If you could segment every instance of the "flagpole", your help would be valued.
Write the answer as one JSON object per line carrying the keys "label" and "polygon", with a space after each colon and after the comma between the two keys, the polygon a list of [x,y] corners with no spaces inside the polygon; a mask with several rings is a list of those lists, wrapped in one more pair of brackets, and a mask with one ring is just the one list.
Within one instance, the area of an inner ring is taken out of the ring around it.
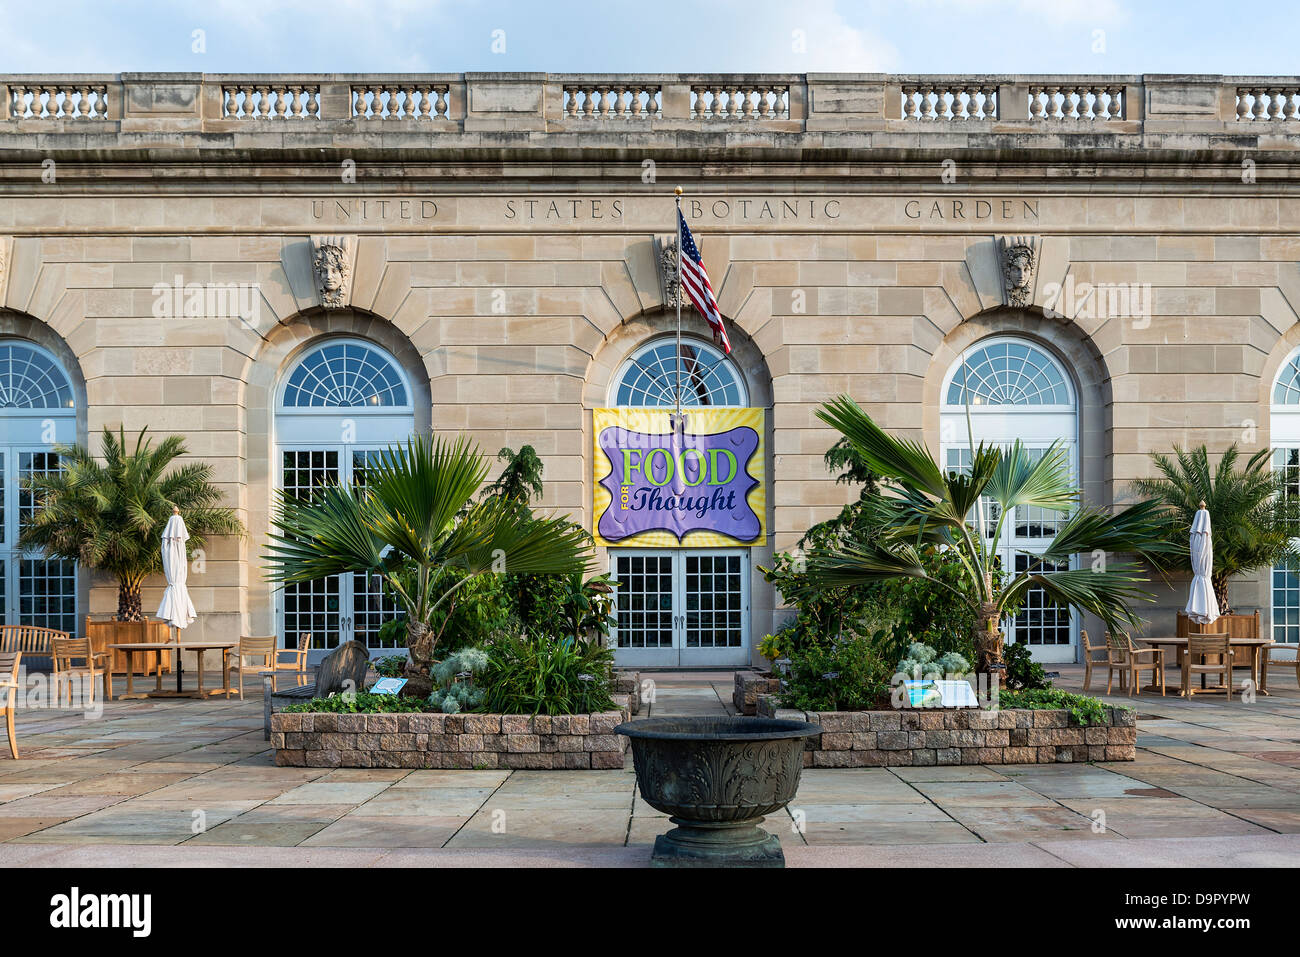
{"label": "flagpole", "polygon": [[[681,225],[680,201],[684,190],[678,185],[675,189],[676,212],[674,225],[677,236],[677,272],[676,321],[675,382],[675,411],[672,427],[674,435],[672,444],[677,445],[680,441],[684,446],[684,425],[681,408],[681,372],[682,360],[681,337],[682,329],[681,318],[684,289],[682,273],[683,251],[683,232]],[[678,668],[682,663],[682,647],[683,639],[673,642],[677,645],[676,654]]]}
{"label": "flagpole", "polygon": [[675,416],[674,429],[676,430],[681,420],[681,367],[682,363],[681,344],[681,327],[682,298],[684,291],[682,276],[682,238],[680,204],[683,188],[679,186],[675,188],[676,213],[675,228],[677,235],[677,258],[676,335],[675,372]]}

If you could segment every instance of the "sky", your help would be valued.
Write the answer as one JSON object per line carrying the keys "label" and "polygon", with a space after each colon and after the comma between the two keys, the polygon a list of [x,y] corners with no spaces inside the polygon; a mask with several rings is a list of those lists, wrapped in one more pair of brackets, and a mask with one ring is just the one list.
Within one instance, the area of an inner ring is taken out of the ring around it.
{"label": "sky", "polygon": [[1300,72],[1300,46],[1290,25],[1294,0],[1253,13],[1249,5],[1197,0],[607,0],[257,0],[205,0],[199,3],[140,0],[0,0],[0,73],[104,73],[162,71],[218,73],[431,72],[519,71],[636,73],[817,72],[1092,74],[1184,73],[1290,75]]}

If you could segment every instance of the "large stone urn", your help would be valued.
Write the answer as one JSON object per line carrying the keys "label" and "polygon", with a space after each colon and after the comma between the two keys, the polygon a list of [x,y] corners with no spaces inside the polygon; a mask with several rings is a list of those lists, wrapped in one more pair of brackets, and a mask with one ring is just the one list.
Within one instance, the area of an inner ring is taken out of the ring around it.
{"label": "large stone urn", "polygon": [[676,828],[656,838],[651,864],[660,867],[784,867],[784,858],[778,838],[759,827],[765,815],[781,810],[795,796],[802,767],[803,739],[823,732],[819,725],[799,721],[746,717],[650,718],[620,724],[614,731],[630,737],[637,780],[642,798],[651,806],[669,815]]}

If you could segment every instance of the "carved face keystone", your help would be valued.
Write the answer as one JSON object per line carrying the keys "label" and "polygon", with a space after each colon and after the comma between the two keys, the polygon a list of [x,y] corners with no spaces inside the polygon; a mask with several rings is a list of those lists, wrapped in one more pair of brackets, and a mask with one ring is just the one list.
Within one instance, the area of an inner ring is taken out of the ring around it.
{"label": "carved face keystone", "polygon": [[1012,287],[1018,289],[1025,289],[1029,284],[1031,276],[1031,267],[1029,255],[1021,253],[1012,256],[1008,264],[1008,278]]}
{"label": "carved face keystone", "polygon": [[312,262],[324,305],[341,305],[342,293],[346,281],[345,270],[345,252],[341,247],[322,245],[316,251]]}

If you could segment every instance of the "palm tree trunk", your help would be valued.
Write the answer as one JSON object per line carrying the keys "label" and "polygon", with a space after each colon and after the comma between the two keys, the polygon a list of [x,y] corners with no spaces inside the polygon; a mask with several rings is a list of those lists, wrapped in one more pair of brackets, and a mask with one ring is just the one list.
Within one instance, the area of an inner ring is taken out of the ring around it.
{"label": "palm tree trunk", "polygon": [[987,674],[1002,663],[1003,634],[1000,629],[1000,619],[996,605],[986,603],[981,606],[980,613],[975,626],[973,635],[977,659],[976,670]]}
{"label": "palm tree trunk", "polygon": [[130,581],[124,580],[119,583],[118,608],[117,617],[118,621],[139,621],[144,620],[142,609],[141,580]]}
{"label": "palm tree trunk", "polygon": [[1228,578],[1225,574],[1211,574],[1211,580],[1217,601],[1220,607],[1220,615],[1226,615],[1231,614],[1232,610],[1229,604],[1228,597]]}
{"label": "palm tree trunk", "polygon": [[432,664],[433,636],[427,623],[408,617],[407,624],[407,646],[410,657],[405,666],[404,673],[408,680],[402,693],[423,698],[428,696],[432,689],[430,670]]}

